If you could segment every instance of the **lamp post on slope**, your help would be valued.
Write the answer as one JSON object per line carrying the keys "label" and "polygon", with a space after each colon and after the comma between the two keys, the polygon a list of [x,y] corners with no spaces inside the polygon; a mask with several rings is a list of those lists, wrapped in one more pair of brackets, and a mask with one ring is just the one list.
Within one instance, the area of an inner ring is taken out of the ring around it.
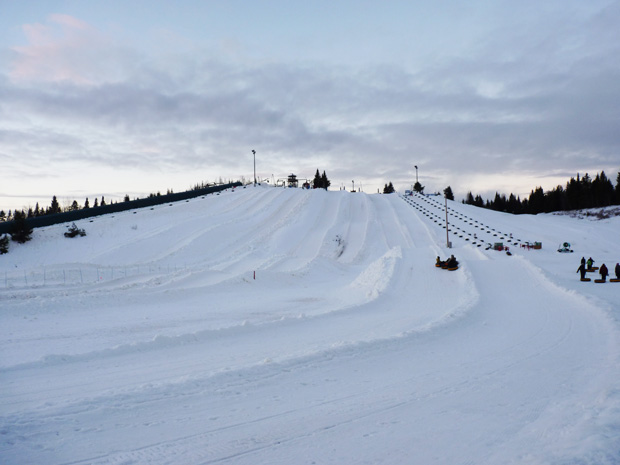
{"label": "lamp post on slope", "polygon": [[414,165],[416,172],[416,183],[418,183],[418,166],[416,165]]}
{"label": "lamp post on slope", "polygon": [[254,186],[256,186],[256,158],[255,156],[256,152],[257,151],[253,150],[252,151],[254,158]]}
{"label": "lamp post on slope", "polygon": [[449,228],[448,217],[447,200],[447,196],[444,197],[445,202],[445,206],[446,222],[446,232],[447,244],[447,248],[451,248],[451,244],[449,240]]}

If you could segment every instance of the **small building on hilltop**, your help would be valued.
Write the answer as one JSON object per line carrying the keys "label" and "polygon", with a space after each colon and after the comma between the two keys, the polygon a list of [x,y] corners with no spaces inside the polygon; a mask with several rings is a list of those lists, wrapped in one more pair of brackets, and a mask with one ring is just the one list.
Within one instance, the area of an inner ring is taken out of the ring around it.
{"label": "small building on hilltop", "polygon": [[291,173],[288,177],[287,182],[288,183],[288,187],[292,187],[297,188],[298,186],[298,180],[296,175]]}

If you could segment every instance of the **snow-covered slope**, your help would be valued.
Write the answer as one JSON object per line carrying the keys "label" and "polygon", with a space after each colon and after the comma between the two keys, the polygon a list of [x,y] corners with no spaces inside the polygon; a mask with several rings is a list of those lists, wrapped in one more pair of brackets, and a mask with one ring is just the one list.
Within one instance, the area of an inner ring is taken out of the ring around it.
{"label": "snow-covered slope", "polygon": [[[620,462],[620,392],[619,283],[581,283],[576,272],[581,255],[612,268],[620,258],[620,217],[597,221],[552,215],[511,216],[449,201],[450,249],[446,249],[444,203],[433,198],[269,188],[259,185],[183,202],[100,217],[78,224],[88,235],[71,239],[63,237],[67,224],[35,230],[32,242],[12,247],[0,260],[0,455],[3,463],[94,464],[174,463],[289,464],[331,463],[442,464],[555,463],[614,464]],[[435,267],[435,256],[446,257],[454,252],[462,266],[452,273]],[[487,249],[488,243],[502,241],[513,255]],[[556,253],[557,244],[571,242],[575,254]],[[520,248],[524,242],[543,242],[542,250]]]}

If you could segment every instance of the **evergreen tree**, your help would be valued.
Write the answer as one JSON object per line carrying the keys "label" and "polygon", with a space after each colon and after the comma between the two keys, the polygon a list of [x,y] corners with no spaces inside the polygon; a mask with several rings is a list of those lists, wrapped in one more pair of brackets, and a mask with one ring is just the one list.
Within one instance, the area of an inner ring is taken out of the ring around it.
{"label": "evergreen tree", "polygon": [[566,207],[568,210],[572,210],[581,208],[582,198],[582,186],[578,173],[577,175],[577,179],[571,178],[566,187]]}
{"label": "evergreen tree", "polygon": [[85,202],[83,209],[87,209],[91,207],[90,206],[88,198],[87,199],[86,197]]}
{"label": "evergreen tree", "polygon": [[[452,190],[450,186],[447,186],[444,190],[443,192],[446,199],[450,200],[454,200],[454,196]],[[470,194],[471,196],[471,193]]]}
{"label": "evergreen tree", "polygon": [[95,198],[94,206],[95,208],[99,206],[98,201],[98,200],[99,199]]}
{"label": "evergreen tree", "polygon": [[28,225],[26,221],[26,215],[21,211],[16,210],[14,214],[14,222],[9,232],[12,240],[21,243],[25,243],[31,239],[32,229]]}
{"label": "evergreen tree", "polygon": [[74,200],[70,208],[71,211],[75,211],[79,210],[79,206],[76,200]]}
{"label": "evergreen tree", "polygon": [[601,173],[597,175],[592,183],[592,194],[593,198],[594,206],[599,207],[603,207],[611,205],[614,203],[614,189],[612,184],[605,174],[603,170]]}
{"label": "evergreen tree", "polygon": [[581,180],[581,185],[582,189],[581,198],[582,200],[580,208],[592,208],[594,205],[592,189],[592,180],[590,176],[586,173]]}
{"label": "evergreen tree", "polygon": [[510,193],[510,194],[507,201],[506,207],[506,211],[514,214],[519,212],[520,208],[520,203],[513,193]]}
{"label": "evergreen tree", "polygon": [[327,190],[331,183],[327,177],[325,171],[323,171],[323,173],[321,177],[321,187]]}
{"label": "evergreen tree", "polygon": [[318,169],[317,168],[313,182],[312,186],[314,190],[315,189],[322,187],[322,181],[321,176]]}
{"label": "evergreen tree", "polygon": [[390,180],[389,184],[385,184],[385,186],[383,192],[385,194],[389,194],[395,192],[394,186],[393,185],[391,181]]}
{"label": "evergreen tree", "polygon": [[105,196],[102,196],[101,203],[100,205],[103,206],[107,205],[106,204],[104,197]]}
{"label": "evergreen tree", "polygon": [[417,180],[416,183],[414,185],[414,191],[416,191],[418,193],[422,194],[424,190],[424,186],[422,186]]}
{"label": "evergreen tree", "polygon": [[82,229],[78,228],[76,224],[74,222],[71,227],[64,234],[65,237],[72,238],[78,236],[86,236],[86,233],[84,229]]}
{"label": "evergreen tree", "polygon": [[6,221],[7,217],[5,212],[3,211],[5,210],[0,210],[0,221]]}
{"label": "evergreen tree", "polygon": [[0,236],[0,254],[4,254],[8,253],[9,249],[9,240],[8,235],[4,234]]}
{"label": "evergreen tree", "polygon": [[37,201],[34,212],[34,216],[37,217],[41,215],[41,212],[39,207],[39,203]]}
{"label": "evergreen tree", "polygon": [[620,172],[618,172],[616,180],[615,193],[615,203],[616,205],[620,205]]}
{"label": "evergreen tree", "polygon": [[49,207],[48,214],[53,214],[62,212],[61,211],[61,209],[56,197],[57,196],[53,196],[53,197],[50,208]]}
{"label": "evergreen tree", "polygon": [[556,188],[546,193],[545,194],[545,203],[544,210],[545,212],[560,211],[565,209],[566,197],[565,192],[562,186],[558,185]]}
{"label": "evergreen tree", "polygon": [[507,202],[505,195],[500,195],[497,191],[494,198],[494,199],[490,204],[490,208],[497,211],[505,211]]}
{"label": "evergreen tree", "polygon": [[529,197],[529,213],[536,214],[540,213],[544,211],[545,203],[544,193],[542,187],[538,187],[532,191]]}

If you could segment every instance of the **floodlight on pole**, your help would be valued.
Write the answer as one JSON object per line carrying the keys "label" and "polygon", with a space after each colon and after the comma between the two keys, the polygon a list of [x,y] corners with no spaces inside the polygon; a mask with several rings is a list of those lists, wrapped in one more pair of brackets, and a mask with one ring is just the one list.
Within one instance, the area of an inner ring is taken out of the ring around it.
{"label": "floodlight on pole", "polygon": [[418,183],[418,166],[416,165],[414,165],[416,172],[416,183]]}
{"label": "floodlight on pole", "polygon": [[256,152],[257,151],[253,150],[252,151],[254,158],[254,187],[256,184],[256,158],[255,156]]}
{"label": "floodlight on pole", "polygon": [[447,196],[444,197],[445,201],[445,205],[446,225],[446,231],[447,245],[446,243],[447,248],[451,248],[451,244],[449,240],[449,232],[448,213],[447,200]]}

